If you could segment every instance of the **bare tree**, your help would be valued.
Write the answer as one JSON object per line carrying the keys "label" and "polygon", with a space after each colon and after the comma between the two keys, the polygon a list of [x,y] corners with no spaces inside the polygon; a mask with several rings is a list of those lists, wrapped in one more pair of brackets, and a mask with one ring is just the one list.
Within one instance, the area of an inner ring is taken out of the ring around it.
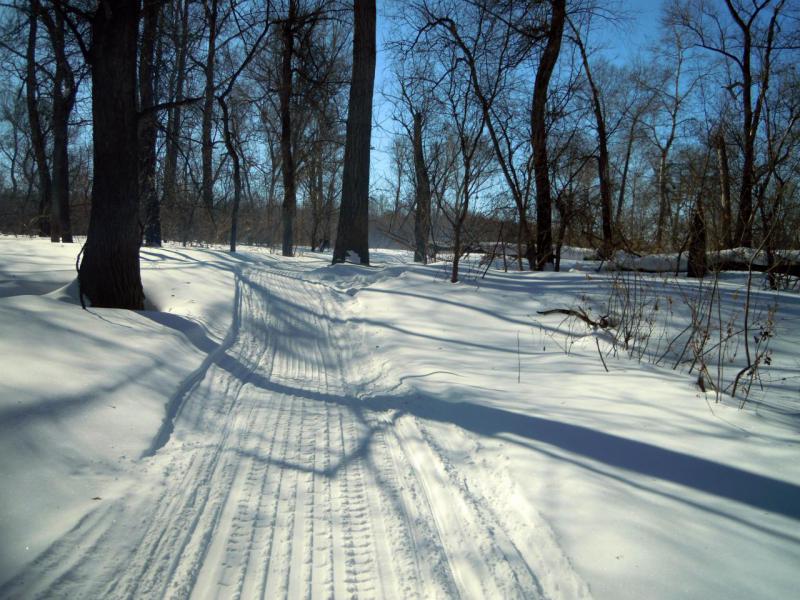
{"label": "bare tree", "polygon": [[447,169],[452,190],[450,203],[446,201],[443,194],[437,194],[437,199],[443,214],[452,228],[453,244],[453,258],[451,274],[451,283],[459,282],[459,266],[464,250],[464,234],[465,222],[473,205],[474,199],[487,179],[488,166],[492,158],[492,152],[484,137],[485,123],[485,114],[477,102],[467,79],[458,68],[458,57],[453,55],[444,102],[448,109],[448,124],[444,130],[452,139],[454,160]]}
{"label": "bare tree", "polygon": [[39,236],[51,236],[51,226],[49,214],[51,210],[52,198],[52,181],[46,157],[46,142],[41,123],[39,105],[37,96],[38,88],[36,73],[37,67],[36,58],[37,36],[41,6],[38,1],[33,0],[30,7],[29,20],[29,30],[27,44],[26,98],[32,145],[39,183],[39,207],[38,214]]}
{"label": "bare tree", "polygon": [[[394,119],[404,130],[411,147],[411,163],[413,168],[414,210],[413,246],[415,262],[426,264],[430,255],[432,193],[428,161],[426,154],[426,129],[432,128],[435,116],[434,112],[435,96],[440,78],[434,75],[434,65],[427,55],[407,43],[395,44],[396,55],[392,66],[399,90],[395,97],[385,92],[385,96],[395,105]],[[397,179],[395,186],[394,219],[398,213],[405,165],[407,145],[398,139],[393,147]]]}
{"label": "bare tree", "polygon": [[295,29],[297,25],[298,0],[289,0],[289,4],[287,17],[280,25],[282,45],[281,75],[279,89],[281,130],[280,135],[281,161],[284,195],[282,208],[283,230],[282,255],[287,256],[294,256],[294,219],[296,211],[296,172],[292,146],[291,100],[292,94],[293,71],[292,64],[294,52]]}
{"label": "bare tree", "polygon": [[356,255],[361,264],[369,264],[369,204],[370,146],[372,119],[372,99],[374,83],[376,52],[376,9],[375,0],[354,0],[354,13],[353,65],[348,110],[340,215],[332,263],[345,262],[351,251]]}
{"label": "bare tree", "polygon": [[526,6],[511,2],[504,6],[514,14],[507,17],[498,15],[488,2],[470,2],[466,8],[458,3],[442,1],[438,3],[423,2],[416,4],[418,39],[427,33],[439,32],[429,43],[436,49],[453,45],[458,49],[465,64],[473,91],[485,116],[486,126],[496,158],[517,210],[518,218],[518,242],[520,266],[523,252],[532,271],[536,265],[536,238],[528,218],[531,196],[531,161],[527,156],[520,159],[520,145],[515,139],[514,123],[509,114],[513,109],[503,96],[509,77],[527,56],[530,40],[525,34],[521,44],[518,33],[522,29],[511,22],[520,19],[534,31],[534,26],[529,23],[531,17]]}
{"label": "bare tree", "polygon": [[[140,235],[139,220],[138,122],[136,73],[139,12],[137,3],[121,0],[101,0],[90,17],[91,45],[87,52],[92,78],[92,111],[94,158],[91,214],[87,238],[79,271],[80,293],[89,298],[93,306],[135,309],[144,308],[144,294],[141,281],[139,258]],[[71,7],[61,5],[66,18]]]}
{"label": "bare tree", "polygon": [[177,200],[176,195],[178,160],[180,145],[180,134],[182,122],[182,102],[184,97],[187,75],[187,57],[189,53],[189,12],[190,0],[179,0],[173,7],[172,13],[174,30],[172,42],[175,54],[175,66],[171,76],[170,89],[170,98],[175,104],[168,109],[165,137],[165,149],[163,163],[163,198],[166,205],[173,206]]}
{"label": "bare tree", "polygon": [[692,174],[696,188],[694,201],[689,222],[687,268],[687,277],[700,278],[705,276],[707,272],[706,252],[707,248],[707,237],[705,220],[704,197],[707,193],[707,177],[711,154],[714,149],[707,143],[702,160],[693,160],[691,164],[687,170]]}
{"label": "bare tree", "polygon": [[533,153],[533,165],[535,177],[537,204],[537,243],[536,266],[537,270],[542,270],[545,264],[553,261],[552,245],[552,206],[547,147],[547,133],[546,110],[549,83],[559,55],[566,16],[566,0],[551,0],[551,16],[546,45],[542,53],[535,79],[531,112],[531,142]]}
{"label": "bare tree", "polygon": [[415,242],[414,261],[426,264],[430,255],[429,246],[431,227],[431,183],[424,153],[423,130],[423,114],[416,111],[413,115],[413,160],[415,176],[415,210],[414,233]]}
{"label": "bare tree", "polygon": [[203,202],[209,214],[213,216],[213,206],[214,202],[213,193],[214,176],[213,167],[213,143],[212,136],[214,108],[215,103],[217,42],[217,37],[219,26],[219,0],[203,0],[205,18],[208,29],[206,60],[203,66],[205,81],[202,120],[201,142],[202,150],[202,194]]}
{"label": "bare tree", "polygon": [[731,184],[731,179],[727,147],[727,143],[723,126],[720,124],[716,129],[713,140],[716,149],[720,191],[720,198],[721,220],[720,227],[722,231],[722,237],[721,241],[724,248],[732,248],[734,244],[732,225]]}
{"label": "bare tree", "polygon": [[[741,121],[742,161],[739,196],[739,206],[735,237],[736,242],[748,248],[753,244],[753,222],[755,215],[753,204],[753,190],[756,183],[756,142],[760,125],[765,96],[769,87],[773,54],[776,48],[776,36],[781,32],[781,14],[785,5],[785,0],[754,0],[750,3],[733,0],[724,0],[724,12],[717,10],[713,4],[698,1],[679,3],[672,9],[676,22],[690,33],[697,47],[710,51],[723,60],[728,67],[729,79],[727,88],[731,97],[741,109]],[[727,24],[725,14],[733,23],[733,32]]]}
{"label": "bare tree", "polygon": [[599,89],[592,75],[586,47],[580,32],[571,19],[567,17],[573,36],[573,40],[579,50],[590,91],[592,109],[596,126],[598,146],[597,162],[600,193],[602,232],[602,247],[600,252],[601,258],[610,258],[614,250],[612,205],[612,185],[609,167],[608,132]]}
{"label": "bare tree", "polygon": [[156,161],[157,121],[155,112],[151,110],[156,102],[155,82],[156,76],[156,43],[161,5],[157,0],[144,0],[143,12],[143,25],[139,69],[139,102],[142,112],[139,122],[139,147],[140,191],[141,201],[144,206],[144,244],[148,246],[161,246],[160,206],[156,188]]}
{"label": "bare tree", "polygon": [[629,72],[629,80],[627,106],[625,113],[625,121],[626,127],[624,142],[625,148],[617,195],[617,203],[614,218],[615,229],[622,240],[625,236],[625,226],[624,211],[631,171],[631,167],[634,157],[634,150],[637,142],[645,138],[642,129],[647,116],[652,112],[655,102],[654,88],[646,77],[651,65],[635,64]]}
{"label": "bare tree", "polygon": [[255,17],[251,14],[248,18],[239,14],[234,7],[234,20],[237,24],[239,39],[246,43],[246,29],[252,29],[254,25],[253,21],[263,21],[263,26],[258,36],[247,49],[237,68],[227,79],[227,83],[222,90],[217,93],[216,99],[221,108],[224,142],[228,155],[231,160],[233,173],[234,195],[231,211],[231,223],[229,241],[229,248],[231,253],[236,252],[239,218],[242,194],[242,174],[240,153],[236,143],[238,136],[238,120],[231,115],[228,99],[235,87],[240,76],[261,48],[262,42],[270,29],[270,10],[271,6],[268,2],[266,14],[263,15],[257,11]]}
{"label": "bare tree", "polygon": [[669,196],[670,176],[670,153],[680,134],[680,128],[685,119],[683,113],[687,100],[693,92],[698,80],[696,76],[686,76],[686,44],[681,31],[672,21],[666,20],[667,32],[652,62],[661,65],[659,69],[651,69],[650,74],[645,74],[642,84],[650,89],[654,98],[654,110],[651,114],[653,118],[645,121],[648,137],[658,150],[658,215],[656,225],[655,244],[657,248],[662,248],[666,226],[670,219],[672,209]]}
{"label": "bare tree", "polygon": [[59,236],[62,243],[73,243],[70,210],[70,175],[68,146],[69,140],[69,122],[78,91],[78,87],[74,72],[67,56],[66,45],[66,28],[64,16],[59,10],[53,16],[48,12],[41,13],[49,33],[55,61],[55,70],[53,81],[51,127],[53,134],[53,149],[52,168],[53,182],[52,215],[51,228],[53,232],[53,239]]}

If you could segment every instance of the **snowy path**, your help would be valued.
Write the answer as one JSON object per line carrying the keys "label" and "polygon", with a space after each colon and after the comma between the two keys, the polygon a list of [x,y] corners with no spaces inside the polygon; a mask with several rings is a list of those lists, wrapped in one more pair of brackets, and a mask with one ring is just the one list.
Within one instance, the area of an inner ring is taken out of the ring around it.
{"label": "snowy path", "polygon": [[143,459],[135,481],[116,497],[104,498],[81,522],[0,591],[1,597],[92,598],[422,598],[445,597],[486,598],[537,598],[549,595],[544,579],[559,581],[563,593],[576,578],[572,572],[538,574],[517,541],[530,538],[502,523],[484,498],[455,472],[441,448],[432,443],[423,420],[398,410],[403,400],[380,389],[380,367],[372,360],[362,326],[348,316],[349,296],[323,284],[304,281],[298,265],[277,263],[272,267],[249,269],[238,278],[238,309],[228,347],[220,348],[188,388],[169,441],[153,456]]}

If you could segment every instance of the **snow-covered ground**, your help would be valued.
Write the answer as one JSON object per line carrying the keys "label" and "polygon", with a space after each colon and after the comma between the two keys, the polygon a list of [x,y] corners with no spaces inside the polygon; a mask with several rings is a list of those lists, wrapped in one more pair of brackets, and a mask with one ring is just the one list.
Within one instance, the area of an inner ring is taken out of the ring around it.
{"label": "snow-covered ground", "polygon": [[[770,379],[744,410],[698,391],[694,375],[629,359],[624,351],[607,357],[608,374],[598,356],[599,337],[538,310],[597,303],[610,283],[606,274],[490,272],[483,278],[466,264],[467,282],[447,284],[444,265],[412,266],[403,252],[375,251],[374,266],[328,265],[329,257],[307,254],[289,260],[252,247],[232,256],[220,250],[172,248],[142,251],[143,280],[152,311],[80,310],[71,284],[78,247],[2,236],[0,254],[0,598],[278,597],[485,598],[790,598],[800,586],[800,297],[758,292],[764,304],[778,302]],[[653,289],[678,301],[689,283],[664,278]],[[741,277],[723,280],[727,306],[740,298]],[[677,329],[686,311],[675,308],[669,326]]]}

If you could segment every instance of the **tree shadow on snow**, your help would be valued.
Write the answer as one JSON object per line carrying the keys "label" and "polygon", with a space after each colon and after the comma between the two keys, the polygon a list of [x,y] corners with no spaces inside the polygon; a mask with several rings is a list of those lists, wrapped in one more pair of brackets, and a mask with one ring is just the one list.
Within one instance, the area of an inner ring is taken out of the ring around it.
{"label": "tree shadow on snow", "polygon": [[[783,538],[800,541],[789,533],[777,531],[683,497],[677,493],[650,485],[651,481],[628,479],[626,473],[681,486],[720,498],[800,521],[800,486],[784,481],[696,456],[574,424],[507,410],[494,406],[461,401],[456,388],[449,394],[437,397],[421,395],[401,382],[396,393],[362,398],[352,395],[341,395],[306,389],[292,381],[290,385],[262,375],[242,363],[228,352],[232,339],[222,346],[214,344],[201,332],[193,331],[189,338],[200,349],[208,353],[208,360],[268,394],[294,396],[317,402],[344,406],[364,427],[364,434],[337,462],[321,470],[241,449],[237,450],[259,460],[328,477],[335,477],[339,471],[358,458],[370,462],[372,442],[376,433],[391,427],[395,420],[406,415],[433,422],[452,424],[480,436],[490,437],[517,444],[559,460],[568,462],[636,488],[655,493]],[[319,319],[344,323],[339,318],[319,313],[271,294],[269,300],[277,309],[271,314],[279,321],[269,324],[273,334],[313,337],[317,332],[305,331],[303,327]],[[155,317],[161,324],[186,331],[186,324],[178,317]],[[388,327],[388,323],[356,318],[349,322]],[[305,324],[296,316],[304,311],[315,317]],[[245,283],[257,289],[259,284],[243,279]],[[235,329],[238,334],[238,317]]]}

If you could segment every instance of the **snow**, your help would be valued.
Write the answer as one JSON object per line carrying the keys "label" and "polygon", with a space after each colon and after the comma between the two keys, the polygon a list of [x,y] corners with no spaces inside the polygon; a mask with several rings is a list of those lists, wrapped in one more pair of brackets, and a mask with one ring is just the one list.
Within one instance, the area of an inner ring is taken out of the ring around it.
{"label": "snow", "polygon": [[[635,255],[623,250],[616,251],[612,259],[600,265],[592,258],[596,253],[592,249],[565,247],[562,251],[562,262],[570,261],[577,270],[596,270],[600,268],[607,271],[620,269],[637,270],[655,273],[675,273],[676,270],[685,272],[687,267],[688,252],[654,254],[642,256]],[[744,266],[748,265],[752,259],[753,266],[764,267],[768,265],[768,258],[765,250],[758,251],[747,248],[735,248],[707,253],[707,263],[710,269],[716,264],[737,263]],[[775,258],[796,263],[800,257],[800,251],[792,250],[779,250],[775,252]]]}
{"label": "snow", "polygon": [[80,246],[48,245],[36,240],[1,238],[0,299],[0,355],[4,366],[0,386],[0,471],[4,476],[0,492],[0,539],[5,540],[0,558],[0,579],[4,579],[73,526],[78,518],[93,507],[93,497],[116,495],[119,481],[151,446],[165,419],[165,409],[186,377],[203,362],[203,351],[188,344],[186,338],[206,332],[210,344],[219,343],[230,324],[235,264],[221,252],[218,259],[203,252],[203,275],[197,278],[198,254],[176,250],[142,253],[144,280],[151,302],[165,312],[136,312],[105,310],[77,310],[74,302],[77,295],[69,284],[74,277],[74,258]]}
{"label": "snow", "polygon": [[[700,392],[689,373],[609,353],[606,373],[595,345],[609,352],[608,339],[539,310],[584,304],[596,310],[607,295],[608,275],[582,272],[535,273],[465,270],[473,275],[455,286],[445,280],[446,265],[413,266],[406,251],[370,250],[372,266],[329,264],[330,256],[309,253],[289,260],[252,247],[231,255],[217,249],[142,249],[143,280],[151,311],[135,312],[77,307],[72,283],[78,247],[0,236],[0,475],[0,597],[238,597],[705,598],[791,598],[800,582],[800,482],[798,396],[800,297],[757,291],[757,304],[778,303],[773,369],[745,409]],[[687,281],[660,276],[652,281],[653,295],[680,297]],[[740,304],[742,276],[724,277],[725,311]],[[689,310],[677,301],[668,327],[679,329]],[[578,269],[587,264],[577,249],[563,264]]]}

